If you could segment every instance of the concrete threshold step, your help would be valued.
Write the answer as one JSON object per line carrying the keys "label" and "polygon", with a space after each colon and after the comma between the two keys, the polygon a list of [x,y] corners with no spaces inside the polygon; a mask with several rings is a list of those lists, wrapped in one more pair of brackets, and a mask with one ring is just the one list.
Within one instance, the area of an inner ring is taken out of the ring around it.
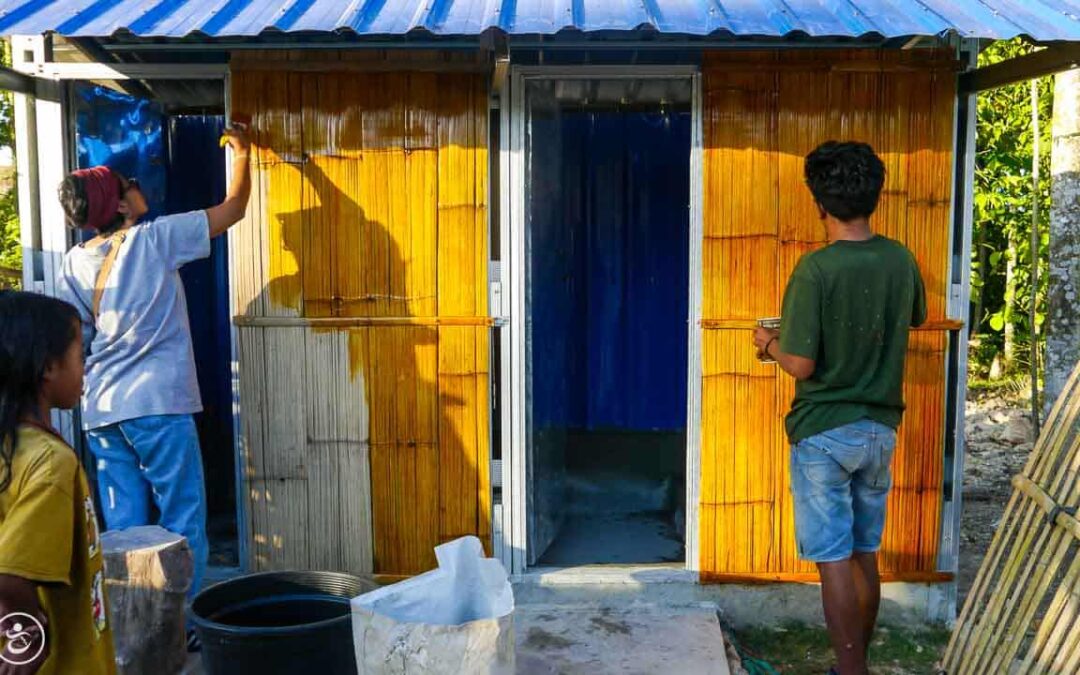
{"label": "concrete threshold step", "polygon": [[515,601],[518,607],[577,607],[638,608],[716,610],[718,606],[697,582],[697,573],[679,566],[667,565],[621,566],[597,565],[565,568],[535,568],[513,579]]}
{"label": "concrete threshold step", "polygon": [[514,584],[547,586],[595,584],[632,585],[640,586],[658,584],[696,584],[698,580],[698,573],[687,569],[681,564],[612,565],[606,564],[554,567],[535,567],[513,578]]}
{"label": "concrete threshold step", "polygon": [[707,608],[624,608],[528,605],[517,609],[514,617],[516,640],[516,670],[519,675],[565,675],[647,674],[726,675],[730,672],[725,641],[716,612]]}

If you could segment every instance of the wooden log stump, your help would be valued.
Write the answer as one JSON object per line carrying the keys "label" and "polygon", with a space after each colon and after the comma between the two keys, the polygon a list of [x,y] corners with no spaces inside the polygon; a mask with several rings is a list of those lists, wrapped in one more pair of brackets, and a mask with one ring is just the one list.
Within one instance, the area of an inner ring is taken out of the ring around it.
{"label": "wooden log stump", "polygon": [[144,526],[102,533],[101,539],[104,555],[106,586],[115,645],[118,671],[119,675],[135,675],[152,674],[170,675],[181,672],[186,659],[185,632],[186,595],[193,578],[193,559],[186,538],[157,526]]}

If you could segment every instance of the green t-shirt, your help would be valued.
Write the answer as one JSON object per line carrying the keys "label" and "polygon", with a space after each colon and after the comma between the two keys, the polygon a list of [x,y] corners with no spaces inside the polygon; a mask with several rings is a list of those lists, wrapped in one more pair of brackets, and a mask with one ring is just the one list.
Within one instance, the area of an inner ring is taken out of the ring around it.
{"label": "green t-shirt", "polygon": [[815,370],[809,379],[796,383],[796,394],[786,421],[787,434],[792,444],[808,437],[867,417],[896,429],[904,411],[902,385],[909,327],[922,325],[926,318],[926,300],[922,279],[913,255],[900,243],[880,235],[863,241],[838,241],[802,257],[791,276],[784,297],[779,341],[782,352],[815,360]]}

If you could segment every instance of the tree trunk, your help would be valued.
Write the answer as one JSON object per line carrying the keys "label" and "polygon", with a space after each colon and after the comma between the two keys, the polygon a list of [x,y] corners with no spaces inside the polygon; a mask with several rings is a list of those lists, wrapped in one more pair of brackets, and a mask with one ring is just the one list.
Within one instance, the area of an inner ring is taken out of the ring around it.
{"label": "tree trunk", "polygon": [[1014,320],[1017,315],[1015,311],[1016,295],[1016,268],[1018,261],[1016,260],[1017,242],[1013,232],[1009,230],[1007,239],[1008,247],[1006,254],[1006,264],[1003,314],[1005,319],[1003,328],[1004,344],[1001,362],[1001,374],[1007,374],[1011,372],[1015,354],[1015,333]]}
{"label": "tree trunk", "polygon": [[116,654],[118,675],[141,675],[149,673],[171,675],[180,672],[186,660],[185,631],[185,595],[192,581],[193,561],[186,539],[157,526],[143,526],[106,532],[101,538],[105,559],[105,581]]}
{"label": "tree trunk", "polygon": [[[969,335],[974,337],[981,333],[984,307],[984,285],[980,284],[978,288],[974,290],[974,306],[972,310],[970,322]],[[976,243],[978,270],[984,284],[989,275],[987,267],[988,259],[985,243],[985,227],[979,227]]]}
{"label": "tree trunk", "polygon": [[1052,184],[1052,204],[1049,222],[1050,234],[1048,297],[1048,314],[1046,322],[1046,357],[1044,405],[1052,405],[1062,390],[1070,372],[1080,359],[1080,313],[1076,309],[1080,296],[1080,68],[1056,75],[1053,114],[1053,136],[1051,164]]}
{"label": "tree trunk", "polygon": [[1030,240],[1029,346],[1029,369],[1030,378],[1032,423],[1035,439],[1039,436],[1040,424],[1038,388],[1038,329],[1036,324],[1038,304],[1039,264],[1039,254],[1040,232],[1039,225],[1040,179],[1040,153],[1041,128],[1039,116],[1039,80],[1033,78],[1030,82],[1033,143],[1032,172],[1032,214]]}

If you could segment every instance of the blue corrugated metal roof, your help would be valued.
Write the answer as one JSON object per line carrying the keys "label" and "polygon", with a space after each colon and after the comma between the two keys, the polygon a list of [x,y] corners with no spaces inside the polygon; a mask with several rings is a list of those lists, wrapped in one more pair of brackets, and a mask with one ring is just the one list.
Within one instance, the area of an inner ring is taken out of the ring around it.
{"label": "blue corrugated metal roof", "polygon": [[246,37],[271,32],[351,32],[361,35],[402,35],[418,30],[437,35],[475,35],[492,28],[511,34],[553,34],[566,29],[586,32],[651,30],[668,34],[778,37],[796,33],[819,37],[938,35],[953,31],[965,37],[1010,38],[1022,33],[1040,40],[1080,40],[1080,0],[0,0],[0,34],[39,34],[50,30],[71,37],[107,37],[123,32],[145,37]]}

